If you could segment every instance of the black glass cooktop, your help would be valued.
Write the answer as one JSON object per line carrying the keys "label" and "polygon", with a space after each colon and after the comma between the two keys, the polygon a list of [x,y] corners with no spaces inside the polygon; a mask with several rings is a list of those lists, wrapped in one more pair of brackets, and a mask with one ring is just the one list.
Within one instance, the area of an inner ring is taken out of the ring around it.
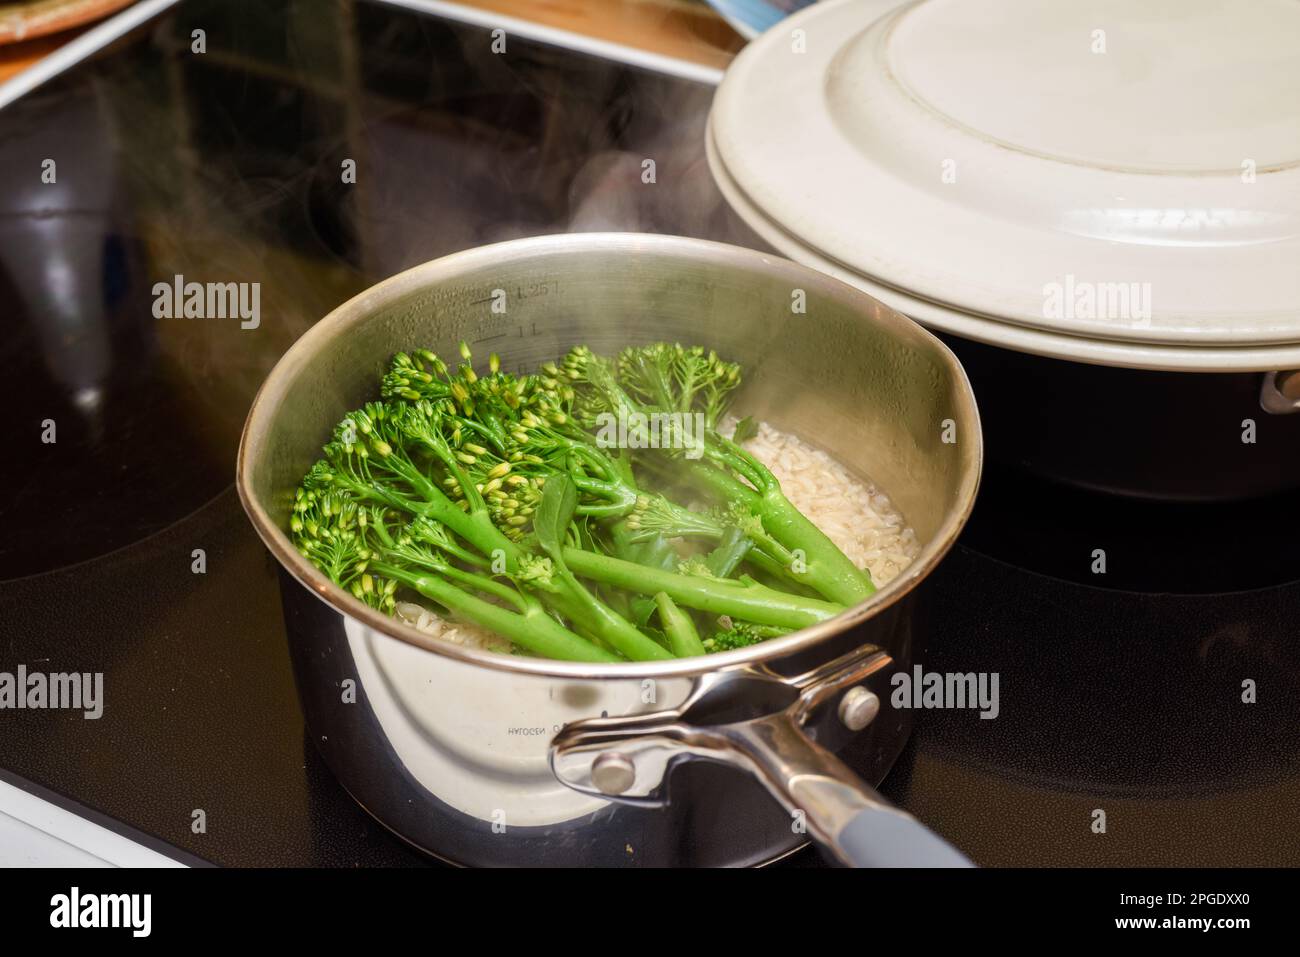
{"label": "black glass cooktop", "polygon": [[[243,516],[231,486],[238,433],[255,390],[287,345],[327,311],[380,278],[451,251],[516,236],[597,228],[666,232],[761,245],[728,211],[703,162],[703,129],[713,89],[707,82],[511,36],[505,55],[492,52],[490,29],[376,2],[283,0],[238,4],[186,0],[0,110],[0,388],[4,401],[0,512],[0,666],[105,672],[105,715],[95,722],[65,712],[0,710],[0,768],[212,863],[264,865],[425,863],[354,804],[325,770],[303,728],[288,660],[274,565]],[[995,721],[968,711],[926,711],[884,791],[985,865],[1300,864],[1299,660],[1300,570],[1286,541],[1295,501],[1215,516],[1191,511],[1132,514],[1118,503],[991,470],[969,533],[936,576],[930,602],[941,633],[917,655],[926,670],[999,672],[1001,704]],[[258,321],[158,317],[155,285],[180,281],[260,283]],[[1101,538],[1115,574],[1091,575],[1084,557]],[[1107,810],[1107,833],[1092,833],[1094,809]],[[645,157],[656,159],[655,184],[641,182]],[[196,808],[206,811],[206,834],[191,830]],[[1241,701],[1245,681],[1258,687],[1255,704]]]}

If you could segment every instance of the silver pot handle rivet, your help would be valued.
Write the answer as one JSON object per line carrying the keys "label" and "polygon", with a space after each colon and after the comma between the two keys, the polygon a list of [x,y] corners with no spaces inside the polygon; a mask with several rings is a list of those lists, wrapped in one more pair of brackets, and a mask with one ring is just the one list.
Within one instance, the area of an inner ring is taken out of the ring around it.
{"label": "silver pot handle rivet", "polygon": [[865,688],[859,686],[851,689],[843,696],[838,709],[839,718],[846,727],[853,731],[860,731],[873,721],[880,709],[880,701],[877,695]]}
{"label": "silver pot handle rivet", "polygon": [[591,770],[591,781],[595,788],[603,794],[612,795],[622,794],[630,788],[635,781],[635,766],[627,756],[618,752],[606,752],[597,756],[593,762]]}

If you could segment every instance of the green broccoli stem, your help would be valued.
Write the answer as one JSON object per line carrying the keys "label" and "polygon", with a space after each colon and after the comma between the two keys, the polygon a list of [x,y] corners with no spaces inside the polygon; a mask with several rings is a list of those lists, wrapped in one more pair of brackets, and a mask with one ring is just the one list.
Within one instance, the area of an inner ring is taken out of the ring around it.
{"label": "green broccoli stem", "polygon": [[[573,576],[561,576],[557,592],[541,592],[541,597],[573,622],[603,641],[631,660],[653,660],[673,657],[668,652],[607,605],[595,598]],[[462,512],[458,508],[460,529],[448,523],[456,532],[489,555],[498,549],[505,558],[508,571],[514,571],[523,552],[520,546],[504,536],[486,513]]]}
{"label": "green broccoli stem", "polygon": [[[673,657],[655,641],[644,634],[625,618],[594,596],[579,582],[571,576],[561,575],[557,583],[561,588],[555,592],[541,591],[541,597],[572,622],[608,644],[630,660],[655,660]],[[460,512],[462,519],[470,519],[473,524],[466,524],[464,530],[452,528],[489,555],[493,549],[500,549],[510,571],[515,570],[523,550],[499,531],[487,515]]]}
{"label": "green broccoli stem", "polygon": [[[423,562],[423,567],[454,584],[466,586],[514,605],[522,613],[526,613],[537,600],[516,590],[509,585],[483,575],[465,571],[452,564],[436,562]],[[407,559],[408,563],[420,567],[421,561],[412,557]]]}
{"label": "green broccoli stem", "polygon": [[579,505],[578,513],[600,518],[613,518],[622,517],[632,510],[637,501],[637,491],[620,481],[611,482],[571,473],[574,484],[584,493],[607,500],[606,505]]}
{"label": "green broccoli stem", "polygon": [[[875,588],[868,573],[860,569],[813,523],[788,500],[775,481],[760,493],[720,467],[703,460],[666,460],[650,456],[645,460],[657,474],[668,474],[697,488],[730,505],[737,504],[759,517],[763,527],[773,540],[792,553],[798,550],[802,555],[802,571],[797,571],[794,565],[780,569],[782,575],[811,588],[829,600],[846,606],[856,604],[874,594]],[[756,553],[750,558],[770,573],[776,573],[777,569],[762,565],[762,558]],[[665,460],[672,466],[671,473],[660,466]]]}
{"label": "green broccoli stem", "polygon": [[774,579],[798,587],[804,585],[802,579],[791,571],[791,566],[778,560],[761,548],[753,547],[745,554],[744,561],[750,564],[755,569],[768,575]]}
{"label": "green broccoli stem", "polygon": [[567,546],[563,551],[565,562],[574,574],[650,596],[663,591],[681,605],[716,614],[726,614],[758,623],[798,629],[832,617],[843,610],[843,606],[817,599],[799,597],[756,583],[678,574]]}
{"label": "green broccoli stem", "polygon": [[690,616],[679,609],[667,593],[660,591],[654,597],[663,631],[668,638],[671,651],[678,657],[698,656],[707,653]]}
{"label": "green broccoli stem", "polygon": [[874,594],[875,588],[868,573],[860,569],[813,523],[788,500],[778,488],[774,487],[763,493],[759,509],[764,529],[777,541],[792,552],[803,552],[802,573],[793,565],[784,571],[795,580],[809,586],[828,599],[846,606],[857,604]]}
{"label": "green broccoli stem", "polygon": [[705,492],[720,502],[750,505],[758,501],[759,495],[757,491],[731,475],[718,465],[705,458],[688,459],[683,456],[670,455],[660,450],[647,450],[634,456],[636,464],[649,470],[659,479],[672,487]]}
{"label": "green broccoli stem", "polygon": [[[561,591],[553,593],[543,592],[541,597],[573,622],[607,643],[631,660],[654,660],[674,657],[657,643],[608,606],[596,599],[578,582],[570,576],[560,581]],[[436,518],[488,557],[498,551],[504,557],[508,574],[515,572],[524,550],[500,531],[485,510],[473,509],[464,512],[433,484],[426,482],[418,487],[425,500],[418,512]]]}
{"label": "green broccoli stem", "polygon": [[508,561],[513,562],[519,554],[518,547],[494,525],[485,510],[466,512],[413,467],[394,459],[391,463],[385,463],[397,474],[406,479],[421,498],[413,499],[393,491],[378,481],[358,481],[343,473],[338,476],[339,485],[366,501],[377,502],[412,514],[430,518],[446,526],[487,556],[491,556],[494,550],[502,548]]}
{"label": "green broccoli stem", "polygon": [[565,628],[548,616],[540,606],[531,606],[522,613],[513,612],[481,599],[437,576],[417,574],[402,567],[374,561],[369,568],[376,574],[395,580],[471,622],[493,631],[533,654],[553,659],[592,662],[614,662],[623,660],[618,656],[602,649]]}
{"label": "green broccoli stem", "polygon": [[[609,540],[599,546],[615,557],[640,564],[671,571],[677,568],[680,558],[677,552],[663,535],[657,534],[645,538],[637,537],[627,526],[626,520],[621,520],[608,525]],[[656,606],[653,599],[623,589],[609,588],[609,592],[621,597],[626,606],[626,614],[634,623],[643,624],[654,614]]]}
{"label": "green broccoli stem", "polygon": [[737,443],[714,432],[709,438],[706,454],[712,459],[742,476],[758,491],[759,500],[754,510],[769,535],[792,553],[799,552],[803,562],[792,562],[790,571],[795,579],[812,587],[830,600],[849,605],[865,600],[876,591],[869,575],[854,565],[826,535],[788,500],[782,491],[779,482],[766,466]]}
{"label": "green broccoli stem", "polygon": [[519,546],[508,538],[492,521],[491,517],[484,505],[464,510],[415,468],[393,457],[393,461],[384,463],[397,474],[406,480],[421,497],[417,500],[397,495],[376,482],[356,490],[370,498],[416,515],[421,515],[438,521],[490,559],[498,550],[506,560],[508,570],[513,571],[522,552]]}
{"label": "green broccoli stem", "polygon": [[[795,579],[810,586],[831,601],[848,605],[855,604],[875,593],[869,576],[859,569],[818,529],[785,498],[776,479],[766,467],[737,443],[711,431],[705,435],[704,457],[713,467],[700,460],[685,460],[685,468],[674,457],[674,465],[704,488],[720,496],[729,503],[747,506],[757,515],[773,538],[792,552],[801,551],[803,571],[792,569]],[[648,414],[622,387],[613,371],[600,358],[584,355],[584,360],[576,364],[591,385],[603,394],[605,403],[614,410],[627,416]],[[672,394],[665,381],[652,391],[660,397]],[[644,372],[663,371],[652,362],[641,366]],[[748,481],[748,485],[733,476],[732,471]]]}
{"label": "green broccoli stem", "polygon": [[675,655],[638,629],[629,621],[593,595],[576,580],[569,569],[557,567],[555,575],[566,588],[564,605],[570,618],[604,641],[627,658],[634,661],[671,660]]}
{"label": "green broccoli stem", "polygon": [[753,549],[753,541],[737,527],[733,525],[724,529],[716,547],[705,557],[705,564],[716,577],[723,578],[734,577],[735,570]]}

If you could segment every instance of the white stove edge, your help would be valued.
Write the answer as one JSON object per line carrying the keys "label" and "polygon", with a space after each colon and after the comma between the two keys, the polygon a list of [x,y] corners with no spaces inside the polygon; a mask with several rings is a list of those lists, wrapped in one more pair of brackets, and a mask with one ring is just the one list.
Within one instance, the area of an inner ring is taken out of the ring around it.
{"label": "white stove edge", "polygon": [[182,863],[4,781],[0,781],[0,867],[186,867]]}
{"label": "white stove edge", "polygon": [[[376,0],[387,5],[436,15],[489,29],[503,29],[507,34],[564,47],[599,57],[715,86],[720,83],[723,71],[684,60],[582,35],[482,9],[467,7],[448,0]],[[181,0],[143,0],[101,23],[0,85],[0,108],[4,107],[176,4]]]}

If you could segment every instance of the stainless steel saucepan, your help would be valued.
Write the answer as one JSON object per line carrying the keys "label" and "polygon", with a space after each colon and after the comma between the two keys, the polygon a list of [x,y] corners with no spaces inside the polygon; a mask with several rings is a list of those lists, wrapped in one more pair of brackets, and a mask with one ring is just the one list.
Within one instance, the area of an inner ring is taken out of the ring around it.
{"label": "stainless steel saucepan", "polygon": [[[917,325],[847,285],[780,258],[709,242],[642,234],[578,234],[512,241],[458,253],[397,275],[342,305],[305,334],[280,360],[252,404],[239,451],[237,485],[247,514],[281,567],[284,612],[306,723],[324,759],[350,793],[381,822],[413,844],[446,860],[475,865],[736,865],[768,862],[815,838],[838,861],[861,865],[965,865],[963,856],[874,792],[911,732],[911,712],[890,707],[890,675],[910,669],[913,645],[925,638],[925,581],[952,545],[972,509],[983,450],[977,410],[964,373],[948,349]],[[334,585],[299,555],[285,532],[293,490],[342,414],[371,397],[392,353],[420,345],[449,354],[462,339],[501,356],[504,368],[531,368],[581,342],[610,353],[629,344],[663,340],[705,345],[744,365],[746,379],[736,409],[801,436],[880,484],[925,543],[914,563],[876,596],[822,624],[750,649],[670,662],[591,665],[494,654],[441,641],[368,608]]]}

